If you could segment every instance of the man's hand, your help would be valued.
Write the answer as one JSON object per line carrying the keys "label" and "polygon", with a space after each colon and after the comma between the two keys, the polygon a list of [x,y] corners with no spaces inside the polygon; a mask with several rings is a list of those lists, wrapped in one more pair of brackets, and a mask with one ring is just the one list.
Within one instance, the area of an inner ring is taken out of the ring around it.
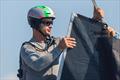
{"label": "man's hand", "polygon": [[60,49],[61,50],[63,51],[65,48],[73,48],[77,45],[76,44],[75,38],[70,37],[66,37],[64,38],[60,41],[60,42],[58,46]]}
{"label": "man's hand", "polygon": [[104,16],[104,10],[101,8],[96,8],[98,9],[94,8],[93,19],[97,20],[101,20]]}
{"label": "man's hand", "polygon": [[116,36],[115,35],[115,31],[112,27],[108,27],[107,30],[108,33],[110,37]]}

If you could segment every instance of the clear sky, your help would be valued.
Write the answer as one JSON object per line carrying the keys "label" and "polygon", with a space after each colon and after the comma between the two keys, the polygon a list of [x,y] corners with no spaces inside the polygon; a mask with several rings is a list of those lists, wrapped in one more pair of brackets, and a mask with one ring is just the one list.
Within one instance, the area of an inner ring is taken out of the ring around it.
{"label": "clear sky", "polygon": [[[53,35],[56,36],[64,36],[66,35],[69,22],[70,18],[72,12],[76,12],[80,13],[80,14],[88,17],[92,17],[93,7],[91,0],[0,0],[0,80],[17,80],[15,76],[16,76],[17,70],[19,66],[19,53],[21,45],[24,41],[28,41],[32,36],[32,31],[28,24],[27,19],[27,13],[30,8],[37,5],[45,5],[49,6],[55,11],[56,17],[54,24],[53,31]],[[120,32],[120,0],[97,0],[98,5],[105,10],[106,15],[104,19],[105,19],[107,23],[113,27],[117,32]]]}

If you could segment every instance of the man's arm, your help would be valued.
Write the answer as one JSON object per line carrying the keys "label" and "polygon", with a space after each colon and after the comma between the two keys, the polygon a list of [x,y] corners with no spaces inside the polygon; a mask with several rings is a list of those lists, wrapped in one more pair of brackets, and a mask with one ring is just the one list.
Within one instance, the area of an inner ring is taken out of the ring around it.
{"label": "man's arm", "polygon": [[[102,19],[105,15],[104,10],[101,8],[95,8],[94,6],[93,19],[94,19],[98,21],[102,21]],[[116,32],[112,27],[108,27],[107,30],[111,37],[115,38],[116,39],[120,39],[120,33]]]}
{"label": "man's arm", "polygon": [[[34,70],[36,71],[40,71],[44,69],[50,65],[61,53],[60,49],[58,47],[54,48],[51,52],[47,54],[48,53],[43,54],[45,53],[42,54],[41,52],[41,54],[37,52],[36,51],[34,47],[33,48],[30,44],[27,44],[23,45],[23,46],[21,50],[21,54],[20,52],[21,56],[21,57],[25,63],[26,64]],[[54,58],[53,56],[54,54]]]}

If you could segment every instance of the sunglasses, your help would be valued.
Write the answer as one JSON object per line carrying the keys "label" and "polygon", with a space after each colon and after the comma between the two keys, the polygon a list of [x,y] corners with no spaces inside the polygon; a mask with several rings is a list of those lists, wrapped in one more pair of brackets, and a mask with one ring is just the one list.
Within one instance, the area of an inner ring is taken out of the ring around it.
{"label": "sunglasses", "polygon": [[51,26],[49,25],[53,24],[53,21],[41,21],[41,24],[43,24],[47,26]]}

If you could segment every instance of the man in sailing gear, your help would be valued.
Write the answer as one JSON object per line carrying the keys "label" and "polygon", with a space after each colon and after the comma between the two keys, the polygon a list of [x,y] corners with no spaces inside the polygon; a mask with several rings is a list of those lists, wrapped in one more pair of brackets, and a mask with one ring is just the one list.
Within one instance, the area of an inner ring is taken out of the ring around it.
{"label": "man in sailing gear", "polygon": [[56,80],[58,69],[58,60],[60,55],[65,48],[74,48],[76,45],[75,39],[71,37],[65,37],[61,39],[59,38],[55,38],[52,36],[51,35],[51,31],[54,19],[55,19],[55,16],[53,10],[47,6],[35,6],[29,10],[27,18],[28,18],[28,21],[33,31],[33,36],[31,40],[24,43],[23,44],[21,48],[20,55],[20,69],[17,71],[21,72],[18,74],[19,79],[22,80]]}
{"label": "man in sailing gear", "polygon": [[[76,46],[76,42],[74,38],[70,37],[65,37],[61,39],[59,38],[53,38],[55,37],[51,36],[51,32],[53,24],[55,17],[54,13],[52,9],[46,6],[35,6],[29,10],[27,18],[28,18],[28,21],[33,31],[33,36],[30,41],[24,42],[21,48],[20,55],[20,68],[19,70],[20,74],[18,74],[18,76],[20,79],[21,80],[56,80],[58,69],[58,60],[60,55],[64,49],[69,48],[74,48]],[[102,16],[100,15],[99,15],[100,17]]]}

